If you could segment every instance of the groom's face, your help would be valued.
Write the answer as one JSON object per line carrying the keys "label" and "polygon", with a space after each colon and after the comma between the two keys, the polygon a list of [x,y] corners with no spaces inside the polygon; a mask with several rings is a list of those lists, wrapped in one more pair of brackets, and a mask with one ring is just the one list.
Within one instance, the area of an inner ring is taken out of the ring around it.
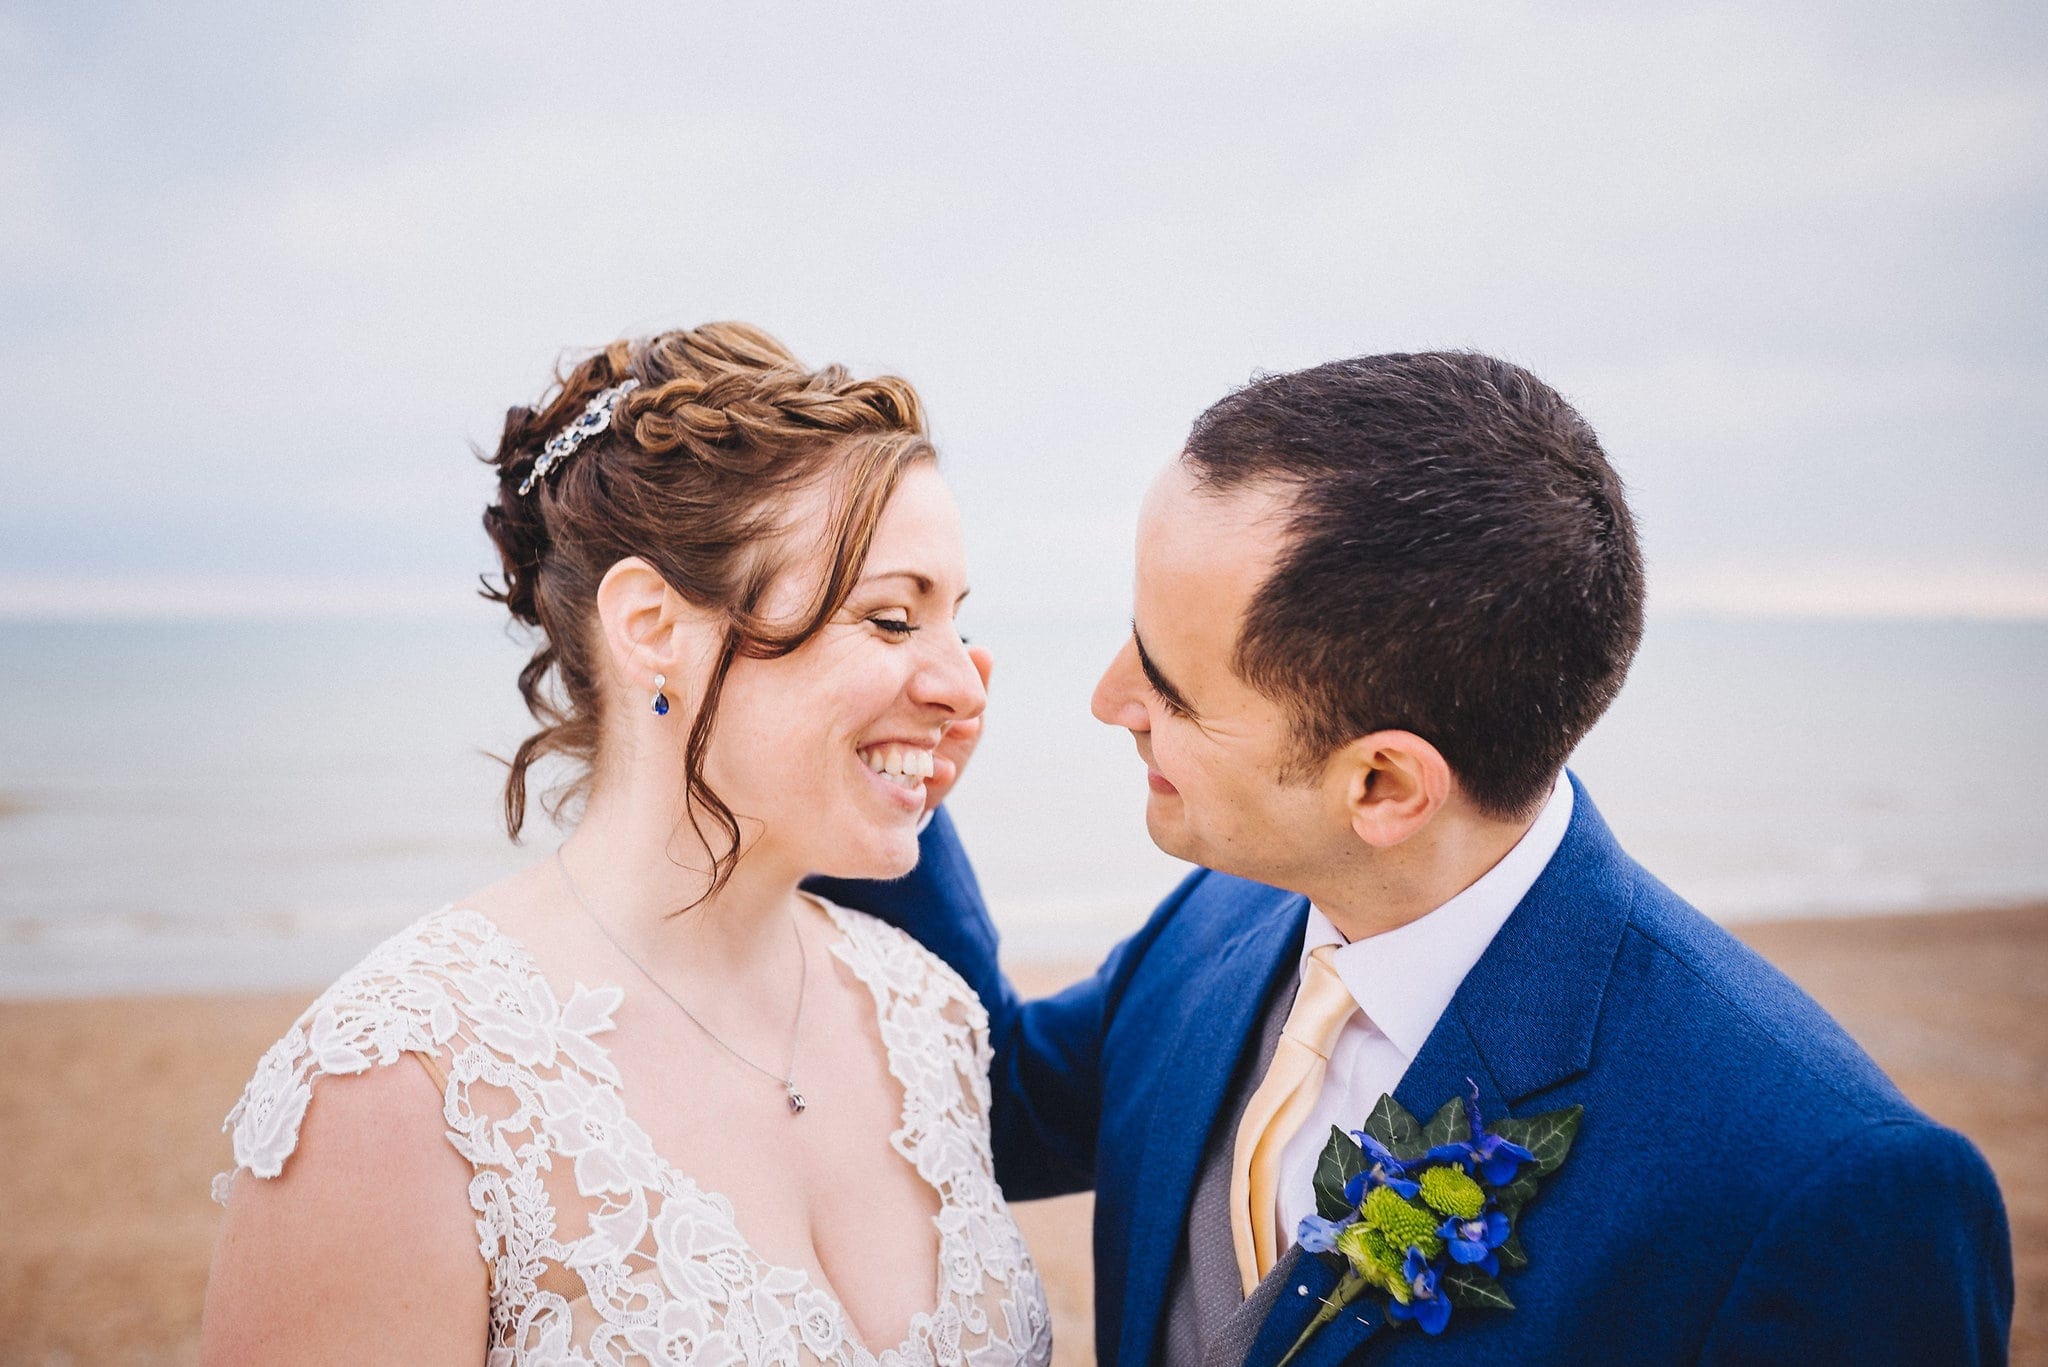
{"label": "groom's face", "polygon": [[1283,707],[1238,678],[1232,663],[1244,615],[1283,547],[1286,495],[1256,490],[1217,495],[1196,490],[1185,464],[1177,460],[1154,482],[1139,519],[1132,633],[1097,684],[1091,710],[1099,720],[1129,729],[1148,770],[1147,826],[1152,839],[1166,852],[1198,864],[1280,886],[1299,888],[1350,832],[1341,802],[1325,792],[1319,776],[1289,773],[1294,741]]}

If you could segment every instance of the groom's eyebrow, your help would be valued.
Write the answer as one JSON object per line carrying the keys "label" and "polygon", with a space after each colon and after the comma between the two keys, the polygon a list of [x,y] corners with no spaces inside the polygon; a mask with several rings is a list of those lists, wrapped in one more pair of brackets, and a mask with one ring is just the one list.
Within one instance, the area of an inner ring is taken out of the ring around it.
{"label": "groom's eyebrow", "polygon": [[1147,652],[1136,626],[1133,621],[1132,637],[1141,668],[1151,686],[1161,697],[1178,710],[1193,715],[1195,710],[1176,687],[1163,674]]}

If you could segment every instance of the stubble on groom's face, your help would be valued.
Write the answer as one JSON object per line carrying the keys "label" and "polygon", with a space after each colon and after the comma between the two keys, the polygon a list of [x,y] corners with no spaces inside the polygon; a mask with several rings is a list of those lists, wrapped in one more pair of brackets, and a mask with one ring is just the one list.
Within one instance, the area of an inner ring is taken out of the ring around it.
{"label": "stubble on groom's face", "polygon": [[1132,631],[1096,686],[1090,710],[1100,721],[1130,730],[1147,771],[1147,826],[1154,843],[1169,854],[1211,868],[1287,887],[1300,881],[1300,866],[1316,859],[1331,835],[1329,803],[1313,777],[1290,772],[1294,741],[1286,710],[1237,676],[1233,659],[1245,615],[1284,547],[1285,521],[1292,502],[1283,490],[1251,489],[1218,494],[1201,490],[1184,462],[1176,459],[1155,481],[1140,513],[1137,537]]}

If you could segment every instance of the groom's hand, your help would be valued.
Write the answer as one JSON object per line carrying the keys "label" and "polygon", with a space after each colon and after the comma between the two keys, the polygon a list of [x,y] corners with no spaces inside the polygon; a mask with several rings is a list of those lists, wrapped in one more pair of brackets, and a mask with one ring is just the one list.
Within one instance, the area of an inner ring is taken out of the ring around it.
{"label": "groom's hand", "polygon": [[[985,712],[972,718],[957,720],[947,723],[941,740],[935,751],[932,776],[926,782],[925,808],[928,813],[937,808],[957,782],[981,735]],[[984,646],[968,646],[968,652],[986,689],[992,672],[993,654]]]}

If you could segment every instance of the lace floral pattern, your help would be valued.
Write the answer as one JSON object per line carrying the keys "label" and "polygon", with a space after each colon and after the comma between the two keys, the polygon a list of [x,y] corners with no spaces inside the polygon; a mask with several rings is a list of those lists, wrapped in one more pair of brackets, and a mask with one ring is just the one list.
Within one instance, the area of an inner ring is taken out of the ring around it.
{"label": "lace floral pattern", "polygon": [[325,993],[267,1053],[228,1119],[237,1169],[215,1178],[213,1193],[222,1202],[241,1168],[267,1179],[284,1170],[319,1076],[356,1074],[417,1051],[448,1062],[443,1104],[448,1140],[475,1171],[469,1188],[480,1252],[491,1274],[491,1367],[554,1363],[873,1367],[1001,1367],[1050,1361],[1050,1326],[1040,1281],[994,1181],[989,1143],[986,1014],[958,977],[900,932],[859,913],[827,906],[842,935],[833,951],[873,993],[890,1071],[904,1089],[902,1120],[890,1143],[940,1195],[935,1307],[913,1319],[905,1342],[875,1358],[858,1343],[842,1307],[802,1271],[767,1264],[738,1232],[731,1203],[665,1163],[623,1105],[620,1077],[597,1037],[612,1029],[621,989],[578,987],[562,1002],[519,945],[474,911],[444,908],[388,940]]}

